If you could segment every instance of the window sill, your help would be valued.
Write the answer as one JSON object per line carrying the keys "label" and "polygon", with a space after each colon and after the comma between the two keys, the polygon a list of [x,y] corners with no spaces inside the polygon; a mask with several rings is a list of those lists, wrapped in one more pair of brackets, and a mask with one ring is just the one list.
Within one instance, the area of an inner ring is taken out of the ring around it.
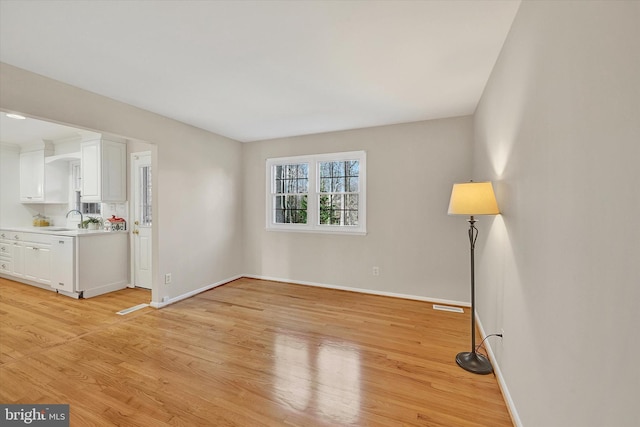
{"label": "window sill", "polygon": [[280,232],[297,233],[320,234],[338,235],[363,236],[367,235],[367,230],[357,230],[349,231],[345,230],[325,229],[296,228],[274,227],[267,227],[264,229],[268,232]]}

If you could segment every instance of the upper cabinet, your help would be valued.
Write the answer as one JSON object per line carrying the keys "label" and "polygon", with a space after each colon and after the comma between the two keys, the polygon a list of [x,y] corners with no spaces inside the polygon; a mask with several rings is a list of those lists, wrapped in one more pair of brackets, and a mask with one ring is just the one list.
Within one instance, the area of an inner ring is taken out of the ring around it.
{"label": "upper cabinet", "polygon": [[68,166],[60,162],[46,162],[46,156],[53,154],[53,150],[46,148],[32,151],[28,151],[20,153],[20,200],[24,203],[68,203]]}
{"label": "upper cabinet", "polygon": [[83,202],[126,202],[126,143],[102,138],[89,140],[81,142],[81,194]]}

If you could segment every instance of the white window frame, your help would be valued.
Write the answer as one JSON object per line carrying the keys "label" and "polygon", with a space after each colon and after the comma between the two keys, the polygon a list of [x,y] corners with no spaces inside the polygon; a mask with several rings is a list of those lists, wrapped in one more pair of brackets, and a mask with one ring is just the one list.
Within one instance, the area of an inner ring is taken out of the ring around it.
{"label": "white window frame", "polygon": [[[266,159],[266,230],[271,231],[303,232],[316,233],[365,235],[367,231],[366,226],[366,151],[345,152],[287,157]],[[318,162],[340,162],[350,160],[359,160],[358,193],[358,226],[319,224],[319,208],[320,184]],[[276,166],[288,164],[300,164],[307,163],[309,174],[309,187],[307,201],[307,224],[283,224],[275,222],[275,210],[273,205],[275,197],[275,185],[274,172]]]}

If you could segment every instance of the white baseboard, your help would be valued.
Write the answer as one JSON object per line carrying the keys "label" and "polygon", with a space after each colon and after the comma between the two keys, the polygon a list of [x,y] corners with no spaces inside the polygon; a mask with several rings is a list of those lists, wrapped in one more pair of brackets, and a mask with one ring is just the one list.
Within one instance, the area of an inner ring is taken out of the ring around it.
{"label": "white baseboard", "polygon": [[123,281],[121,281],[102,285],[94,288],[83,290],[77,291],[82,293],[83,298],[89,298],[101,295],[115,291],[127,288],[129,284],[127,279]]}
{"label": "white baseboard", "polygon": [[264,280],[303,285],[354,292],[368,294],[415,300],[434,303],[441,304],[465,307],[470,307],[470,303],[458,301],[425,297],[419,296],[381,291],[335,285],[304,281],[292,280],[265,276],[244,274],[242,277]]}
{"label": "white baseboard", "polygon": [[224,279],[220,281],[186,293],[166,300],[161,302],[151,302],[149,306],[156,308],[162,308],[166,306],[174,303],[191,297],[198,294],[233,281],[245,276],[241,275],[237,275],[227,279]]}
{"label": "white baseboard", "polygon": [[[496,358],[491,345],[490,340],[485,341],[485,346],[500,388],[512,420],[515,427],[524,427],[519,417],[515,404],[512,399]],[[476,314],[476,322],[481,335],[481,340],[487,337],[479,317]]]}

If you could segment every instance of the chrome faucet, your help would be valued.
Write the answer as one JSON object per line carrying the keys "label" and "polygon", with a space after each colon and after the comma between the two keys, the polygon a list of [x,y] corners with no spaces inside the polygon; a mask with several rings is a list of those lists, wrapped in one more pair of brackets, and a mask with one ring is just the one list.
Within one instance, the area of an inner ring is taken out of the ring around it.
{"label": "chrome faucet", "polygon": [[83,224],[83,215],[81,211],[79,210],[71,210],[66,214],[66,218],[68,218],[69,214],[73,213],[71,212],[75,212],[79,213],[81,218],[80,223],[78,226],[78,228],[82,228]]}

